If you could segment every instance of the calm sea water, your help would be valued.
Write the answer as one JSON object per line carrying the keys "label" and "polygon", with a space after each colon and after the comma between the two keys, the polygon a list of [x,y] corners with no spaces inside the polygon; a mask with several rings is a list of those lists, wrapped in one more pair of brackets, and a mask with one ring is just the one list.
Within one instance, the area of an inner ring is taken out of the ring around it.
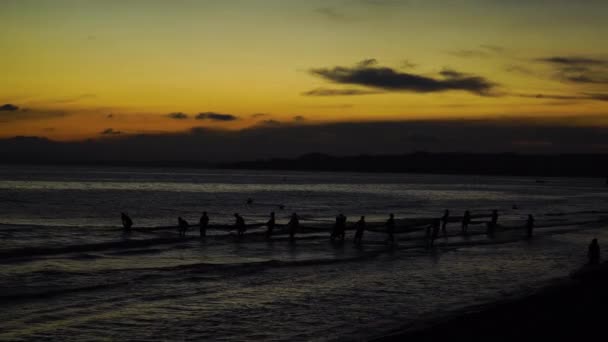
{"label": "calm sea water", "polygon": [[[545,179],[506,177],[214,170],[0,166],[0,178],[0,341],[164,340],[358,340],[376,336],[400,326],[446,314],[471,305],[481,304],[531,291],[554,278],[564,276],[585,262],[587,244],[593,236],[608,242],[603,221],[607,213],[608,188],[601,179]],[[344,244],[331,244],[327,239],[330,224],[337,213],[345,213],[351,222],[365,214],[368,222],[383,222],[391,212],[399,219],[440,217],[446,207],[457,217],[467,209],[478,215],[487,215],[493,209],[499,209],[501,229],[493,239],[484,235],[484,224],[471,226],[471,236],[458,236],[459,223],[448,224],[449,237],[438,239],[436,249],[425,250],[422,230],[399,234],[397,248],[386,247],[382,233],[366,232],[362,248],[353,247],[351,233]],[[296,244],[289,244],[283,233],[268,242],[258,234],[264,227],[250,229],[244,239],[237,242],[227,229],[213,230],[205,241],[198,239],[196,229],[190,230],[188,239],[178,240],[176,229],[159,227],[174,226],[179,215],[196,224],[201,211],[208,211],[212,224],[233,224],[232,213],[241,212],[248,224],[266,222],[269,211],[276,211],[278,223],[286,223],[292,211],[302,216],[302,225],[318,228],[315,233],[300,233]],[[120,211],[128,211],[139,229],[124,235],[120,229]],[[534,239],[526,241],[522,227],[528,213],[535,214],[537,226]]]}

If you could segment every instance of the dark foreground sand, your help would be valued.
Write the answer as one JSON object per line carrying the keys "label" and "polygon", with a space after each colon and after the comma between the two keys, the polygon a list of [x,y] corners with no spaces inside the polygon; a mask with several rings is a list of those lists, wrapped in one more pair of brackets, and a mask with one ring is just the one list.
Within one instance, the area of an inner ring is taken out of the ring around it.
{"label": "dark foreground sand", "polygon": [[585,337],[597,341],[608,341],[608,262],[595,267],[587,266],[575,272],[571,276],[534,294],[508,302],[499,303],[453,317],[417,326],[404,328],[402,331],[373,340],[376,341],[442,341],[453,340],[476,341],[513,341],[544,340],[549,339],[555,341],[570,340],[575,341]]}

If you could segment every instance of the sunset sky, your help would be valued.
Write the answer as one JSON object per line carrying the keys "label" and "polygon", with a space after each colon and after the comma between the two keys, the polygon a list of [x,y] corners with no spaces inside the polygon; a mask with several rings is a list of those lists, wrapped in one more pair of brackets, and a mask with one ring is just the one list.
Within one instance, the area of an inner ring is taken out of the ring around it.
{"label": "sunset sky", "polygon": [[118,136],[183,132],[199,127],[237,130],[266,125],[314,125],[339,122],[470,119],[556,120],[566,125],[605,126],[608,107],[608,1],[474,0],[447,1],[419,0],[171,0],[1,0],[0,5],[0,137],[27,136],[47,137],[54,140],[107,139]]}

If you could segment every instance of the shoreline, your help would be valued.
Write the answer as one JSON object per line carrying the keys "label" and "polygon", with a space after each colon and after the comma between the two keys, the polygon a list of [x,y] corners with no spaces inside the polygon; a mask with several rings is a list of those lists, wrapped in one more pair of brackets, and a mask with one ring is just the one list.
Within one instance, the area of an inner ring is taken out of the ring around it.
{"label": "shoreline", "polygon": [[561,340],[565,338],[597,337],[604,333],[605,314],[608,307],[608,261],[596,266],[586,265],[563,278],[558,278],[534,292],[513,298],[486,304],[470,306],[439,318],[426,319],[403,326],[385,334],[370,338],[369,341],[380,342],[387,342],[407,340],[422,341],[431,341],[455,338],[469,340],[499,340],[512,341],[519,338],[527,339],[532,338]]}

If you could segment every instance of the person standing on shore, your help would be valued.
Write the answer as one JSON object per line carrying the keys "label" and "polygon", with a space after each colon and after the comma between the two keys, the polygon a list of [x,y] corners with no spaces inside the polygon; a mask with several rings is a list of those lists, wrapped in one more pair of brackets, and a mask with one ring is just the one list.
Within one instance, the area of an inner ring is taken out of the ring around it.
{"label": "person standing on shore", "polygon": [[395,221],[393,212],[389,216],[389,218],[385,224],[387,233],[388,234],[388,238],[387,242],[393,245],[394,241]]}
{"label": "person standing on shore", "polygon": [[588,252],[589,262],[590,265],[595,265],[599,264],[600,256],[600,249],[597,238],[594,238],[591,242],[588,248]]}
{"label": "person standing on shore", "polygon": [[534,224],[534,219],[533,215],[529,214],[528,217],[526,224],[527,238],[532,238],[533,234]]}
{"label": "person standing on shore", "polygon": [[295,242],[295,234],[299,227],[299,219],[298,215],[294,212],[292,215],[288,224],[289,230],[289,238],[290,242]]}
{"label": "person standing on shore", "polygon": [[275,219],[275,212],[271,212],[270,215],[270,219],[266,222],[267,230],[266,235],[268,239],[270,239],[273,233],[273,231],[275,227],[276,222]]}
{"label": "person standing on shore", "polygon": [[443,236],[446,237],[447,235],[447,225],[449,217],[449,211],[450,210],[446,209],[442,218],[442,223],[441,228]]}
{"label": "person standing on shore", "polygon": [[203,212],[202,216],[201,216],[199,221],[200,235],[201,238],[205,238],[206,236],[206,231],[208,226],[209,220],[209,216],[208,218],[207,212]]}
{"label": "person standing on shore", "polygon": [[468,226],[470,224],[471,220],[471,215],[469,210],[466,210],[463,217],[461,229],[463,235],[467,234]]}
{"label": "person standing on shore", "polygon": [[356,222],[355,227],[355,234],[354,241],[355,245],[360,246],[362,242],[362,239],[363,235],[366,225],[365,220],[365,216],[361,216],[360,220]]}

